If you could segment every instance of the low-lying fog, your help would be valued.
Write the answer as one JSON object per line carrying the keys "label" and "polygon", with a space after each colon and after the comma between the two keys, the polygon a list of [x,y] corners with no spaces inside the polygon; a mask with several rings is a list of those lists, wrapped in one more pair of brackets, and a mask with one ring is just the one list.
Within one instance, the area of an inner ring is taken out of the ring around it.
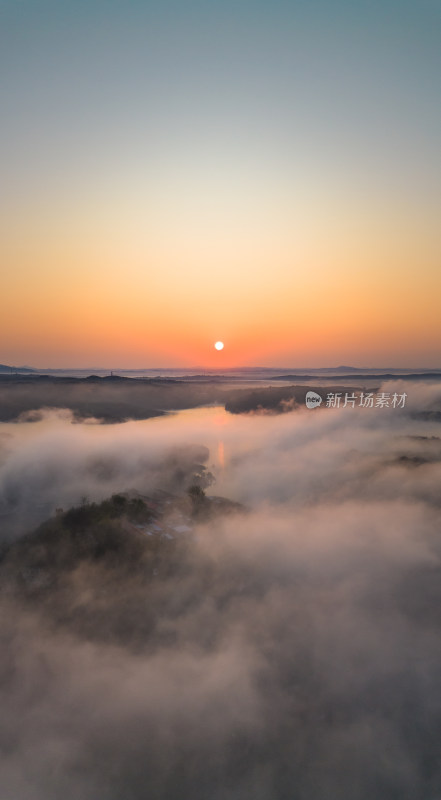
{"label": "low-lying fog", "polygon": [[[168,635],[152,642],[140,638],[135,649],[124,647],[117,638],[105,644],[47,626],[42,616],[3,595],[0,744],[3,800],[244,800],[438,800],[441,796],[441,693],[439,683],[441,667],[441,423],[417,414],[440,409],[440,385],[398,383],[383,386],[383,391],[407,391],[406,408],[303,409],[284,414],[230,415],[220,407],[187,410],[174,415],[116,425],[72,424],[68,410],[45,412],[40,422],[0,424],[0,509],[4,543],[19,536],[58,507],[68,508],[85,497],[95,501],[125,489],[185,491],[194,466],[201,461],[216,480],[206,491],[242,502],[249,511],[198,526],[184,588],[167,583],[171,601],[162,606],[160,626]],[[210,562],[213,585],[199,577]]]}

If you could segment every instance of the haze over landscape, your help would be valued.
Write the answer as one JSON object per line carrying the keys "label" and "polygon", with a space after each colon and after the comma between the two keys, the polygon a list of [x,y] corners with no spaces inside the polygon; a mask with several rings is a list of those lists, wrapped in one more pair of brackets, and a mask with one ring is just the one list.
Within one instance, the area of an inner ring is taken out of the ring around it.
{"label": "haze over landscape", "polygon": [[[70,411],[43,411],[26,421],[1,424],[0,490],[4,550],[0,567],[2,626],[2,785],[5,798],[142,798],[213,797],[307,798],[436,797],[441,783],[438,749],[440,718],[439,667],[440,556],[441,386],[396,384],[383,386],[385,391],[408,389],[407,408],[284,409],[230,414],[218,406],[191,409],[155,419],[106,425],[74,422]],[[189,506],[187,490],[196,483],[202,493],[200,506]]]}
{"label": "haze over landscape", "polygon": [[223,1],[0,0],[1,137],[0,504],[0,797],[9,800],[441,800],[441,667],[441,260],[441,103],[441,6],[438,0],[372,0],[361,5],[342,0]]}

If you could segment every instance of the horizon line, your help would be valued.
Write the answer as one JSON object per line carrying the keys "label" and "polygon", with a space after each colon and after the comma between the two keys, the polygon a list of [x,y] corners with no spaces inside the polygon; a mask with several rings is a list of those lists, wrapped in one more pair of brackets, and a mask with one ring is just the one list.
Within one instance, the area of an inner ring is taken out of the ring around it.
{"label": "horizon line", "polygon": [[324,366],[304,366],[290,367],[254,366],[246,365],[226,367],[213,367],[198,365],[189,367],[181,366],[130,367],[84,366],[35,367],[28,365],[17,366],[13,365],[1,364],[0,366],[12,370],[31,370],[36,372],[73,371],[127,372],[160,371],[197,371],[220,372],[245,371],[262,371],[285,372],[313,371],[352,370],[363,371],[388,370],[418,371],[431,372],[441,371],[441,367],[378,366],[370,367],[361,367],[352,365]]}

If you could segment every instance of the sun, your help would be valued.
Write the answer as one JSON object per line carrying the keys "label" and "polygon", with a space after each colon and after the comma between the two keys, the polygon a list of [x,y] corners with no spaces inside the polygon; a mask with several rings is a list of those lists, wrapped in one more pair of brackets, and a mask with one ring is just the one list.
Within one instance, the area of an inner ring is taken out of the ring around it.
{"label": "sun", "polygon": [[221,341],[217,341],[214,345],[215,349],[219,351],[223,350],[224,346],[224,343]]}

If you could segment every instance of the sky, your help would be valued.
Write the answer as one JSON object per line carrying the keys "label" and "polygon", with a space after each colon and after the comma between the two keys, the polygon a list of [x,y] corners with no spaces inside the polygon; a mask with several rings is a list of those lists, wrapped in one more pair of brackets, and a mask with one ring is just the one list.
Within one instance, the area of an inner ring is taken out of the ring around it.
{"label": "sky", "polygon": [[[285,1],[155,2],[0,0],[1,216],[2,312],[0,316],[0,363],[44,367],[277,366],[440,366],[441,211],[441,4],[439,0]],[[223,352],[213,350],[217,339],[226,343]]]}

